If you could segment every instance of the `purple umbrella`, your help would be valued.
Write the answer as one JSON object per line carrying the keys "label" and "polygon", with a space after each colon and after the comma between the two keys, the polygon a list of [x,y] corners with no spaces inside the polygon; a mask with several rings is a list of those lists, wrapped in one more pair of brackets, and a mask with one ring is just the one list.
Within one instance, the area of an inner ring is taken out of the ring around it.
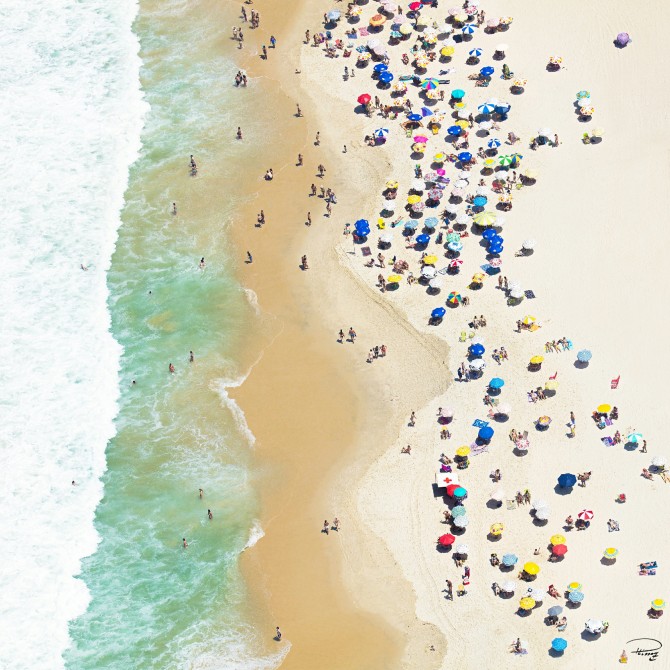
{"label": "purple umbrella", "polygon": [[616,40],[618,44],[622,46],[626,46],[630,41],[631,43],[631,39],[628,33],[623,32],[618,34]]}

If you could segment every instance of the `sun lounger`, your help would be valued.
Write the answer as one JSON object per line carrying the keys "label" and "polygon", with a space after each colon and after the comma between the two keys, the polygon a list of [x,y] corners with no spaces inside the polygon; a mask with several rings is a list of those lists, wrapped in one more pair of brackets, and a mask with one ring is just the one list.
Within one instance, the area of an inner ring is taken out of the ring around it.
{"label": "sun lounger", "polygon": [[656,568],[658,567],[657,562],[658,561],[652,561],[650,562],[641,563],[640,565],[640,569],[647,569]]}
{"label": "sun lounger", "polygon": [[485,452],[488,452],[488,446],[486,445],[478,445],[477,443],[473,443],[471,446],[471,455],[475,456]]}

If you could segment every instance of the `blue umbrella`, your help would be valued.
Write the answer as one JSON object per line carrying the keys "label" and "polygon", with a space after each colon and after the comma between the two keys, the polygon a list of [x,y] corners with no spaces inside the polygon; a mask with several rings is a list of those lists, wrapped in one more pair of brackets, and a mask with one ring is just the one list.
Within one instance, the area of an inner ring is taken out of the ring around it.
{"label": "blue umbrella", "polygon": [[496,231],[492,228],[488,228],[482,233],[482,237],[489,242],[492,238],[497,237],[497,235]]}
{"label": "blue umbrella", "polygon": [[454,242],[450,242],[447,246],[449,250],[456,252],[460,252],[463,248],[463,244],[459,241],[455,241]]}
{"label": "blue umbrella", "polygon": [[466,508],[462,505],[456,505],[451,511],[452,517],[456,518],[457,517],[461,516],[466,515]]}
{"label": "blue umbrella", "polygon": [[557,606],[553,606],[548,609],[548,614],[551,616],[556,616],[560,615],[563,611],[563,607],[561,606],[555,605]]}
{"label": "blue umbrella", "polygon": [[415,220],[409,220],[404,224],[404,228],[407,229],[415,230],[418,226],[418,222]]}
{"label": "blue umbrella", "polygon": [[430,241],[430,237],[425,234],[421,234],[416,237],[416,243],[420,244],[421,245],[427,245]]}
{"label": "blue umbrella", "polygon": [[465,24],[462,29],[462,33],[465,34],[472,34],[476,31],[476,27],[474,24],[470,23],[469,24]]}
{"label": "blue umbrella", "polygon": [[473,48],[468,52],[471,57],[478,58],[482,55],[483,51],[481,48]]}
{"label": "blue umbrella", "polygon": [[584,593],[580,591],[571,591],[568,596],[569,600],[574,603],[578,603],[583,601],[585,597]]}
{"label": "blue umbrella", "polygon": [[473,155],[469,152],[462,152],[458,154],[458,160],[462,162],[467,162],[471,160]]}
{"label": "blue umbrella", "polygon": [[489,238],[488,239],[489,244],[492,245],[501,245],[505,241],[504,240],[500,235],[496,234],[495,235]]}
{"label": "blue umbrella", "polygon": [[458,136],[463,132],[461,127],[456,125],[452,125],[454,126],[449,127],[447,131],[449,135]]}
{"label": "blue umbrella", "polygon": [[553,650],[559,652],[563,652],[567,648],[568,644],[567,640],[563,638],[558,637],[553,639],[551,645]]}
{"label": "blue umbrella", "polygon": [[435,113],[425,106],[421,108],[421,113],[423,117],[430,116],[431,116]]}
{"label": "blue umbrella", "polygon": [[476,196],[473,201],[473,205],[476,207],[483,207],[485,206],[487,202],[487,198],[484,196]]}
{"label": "blue umbrella", "polygon": [[485,103],[483,104],[478,106],[478,108],[479,112],[483,114],[488,115],[493,113],[495,109],[495,106],[489,103]]}
{"label": "blue umbrella", "polygon": [[332,10],[327,13],[327,18],[331,21],[335,21],[339,19],[342,13],[338,10]]}
{"label": "blue umbrella", "polygon": [[446,309],[443,307],[440,307],[433,309],[431,313],[431,317],[434,319],[439,319],[443,318],[446,313]]}
{"label": "blue umbrella", "polygon": [[506,114],[510,111],[511,107],[511,105],[507,103],[503,103],[495,107],[495,111],[500,114]]}
{"label": "blue umbrella", "polygon": [[439,221],[436,217],[430,217],[425,220],[424,225],[429,228],[434,228],[438,225]]}
{"label": "blue umbrella", "polygon": [[568,473],[564,473],[558,477],[558,485],[562,488],[573,488],[577,481],[577,479],[574,474]]}
{"label": "blue umbrella", "polygon": [[356,234],[360,237],[367,237],[370,233],[370,228],[368,227],[357,227],[356,230]]}
{"label": "blue umbrella", "polygon": [[[453,495],[454,498],[465,498],[467,495],[467,491],[464,487],[460,486],[454,490]],[[463,516],[462,514],[460,518],[464,517]]]}
{"label": "blue umbrella", "polygon": [[380,128],[375,130],[374,129],[373,133],[376,138],[385,138],[389,135],[389,131],[390,132],[388,128]]}
{"label": "blue umbrella", "polygon": [[408,119],[411,121],[415,121],[416,122],[421,121],[423,117],[420,114],[414,113],[408,115]]}
{"label": "blue umbrella", "polygon": [[592,358],[592,354],[591,351],[585,349],[578,352],[577,357],[577,359],[581,362],[588,362]]}
{"label": "blue umbrella", "polygon": [[502,558],[502,562],[504,566],[510,567],[514,565],[518,562],[518,558],[515,554],[507,553],[509,554],[505,554]]}
{"label": "blue umbrella", "polygon": [[478,433],[478,437],[483,440],[490,440],[494,434],[494,430],[490,426],[486,426],[481,428]]}
{"label": "blue umbrella", "polygon": [[453,89],[451,93],[452,98],[461,100],[465,95],[465,91],[461,89]]}
{"label": "blue umbrella", "polygon": [[390,72],[386,71],[387,72],[383,72],[379,75],[379,79],[382,83],[389,84],[394,79],[394,75]]}
{"label": "blue umbrella", "polygon": [[492,138],[488,140],[487,145],[489,149],[495,149],[501,146],[501,142],[498,138]]}
{"label": "blue umbrella", "polygon": [[474,344],[469,347],[470,353],[473,356],[482,356],[485,352],[485,347],[481,344],[477,343],[475,344]]}
{"label": "blue umbrella", "polygon": [[491,76],[494,72],[495,71],[493,67],[491,66],[485,66],[487,67],[483,67],[480,71],[480,74],[486,77],[487,77]]}
{"label": "blue umbrella", "polygon": [[378,73],[382,73],[388,70],[388,66],[383,63],[379,63],[374,66],[373,71]]}
{"label": "blue umbrella", "polygon": [[368,220],[362,219],[355,221],[355,227],[368,227],[369,229],[369,224]]}
{"label": "blue umbrella", "polygon": [[488,253],[494,255],[500,255],[504,251],[504,247],[500,246],[493,246],[488,249]]}
{"label": "blue umbrella", "polygon": [[498,389],[503,387],[505,384],[504,380],[500,378],[496,377],[489,382],[489,387],[494,389]]}

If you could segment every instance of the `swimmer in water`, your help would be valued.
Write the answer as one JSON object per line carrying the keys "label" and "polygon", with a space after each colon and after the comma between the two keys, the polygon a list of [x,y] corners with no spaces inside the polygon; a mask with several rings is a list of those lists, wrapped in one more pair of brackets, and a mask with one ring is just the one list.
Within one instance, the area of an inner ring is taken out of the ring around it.
{"label": "swimmer in water", "polygon": [[213,519],[213,515],[210,509],[208,509],[208,516],[209,520],[211,520]]}
{"label": "swimmer in water", "polygon": [[206,265],[205,263],[205,259],[206,258],[202,257],[199,264],[200,269],[204,269]]}
{"label": "swimmer in water", "polygon": [[183,548],[188,548],[188,544],[185,538],[182,539]]}

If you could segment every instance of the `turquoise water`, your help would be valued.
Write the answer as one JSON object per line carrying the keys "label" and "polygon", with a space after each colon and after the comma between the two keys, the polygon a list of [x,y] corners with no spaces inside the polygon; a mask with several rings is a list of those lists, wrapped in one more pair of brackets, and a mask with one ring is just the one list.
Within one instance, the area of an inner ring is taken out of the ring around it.
{"label": "turquoise water", "polygon": [[[237,567],[239,554],[263,533],[255,524],[256,500],[249,480],[252,439],[239,412],[220,388],[238,383],[245,372],[236,361],[248,331],[254,328],[256,316],[246,294],[232,274],[225,229],[239,203],[232,194],[242,155],[233,139],[240,102],[230,84],[237,68],[216,49],[227,29],[208,17],[201,3],[174,2],[141,5],[134,29],[141,43],[142,85],[150,109],[145,119],[141,155],[131,169],[119,237],[108,276],[113,335],[122,347],[117,435],[108,444],[103,498],[96,512],[95,527],[102,540],[96,553],[84,560],[82,577],[92,597],[87,612],[69,625],[73,645],[64,656],[69,669],[261,668],[277,664],[275,659],[259,658],[257,632],[241,616],[246,592]],[[198,177],[189,176],[189,154],[194,154],[199,166]],[[208,265],[203,270],[197,265],[203,255]],[[178,215],[171,214],[171,202],[177,202]],[[176,367],[175,375],[168,372],[170,362]],[[188,361],[192,349],[196,363]]]}

